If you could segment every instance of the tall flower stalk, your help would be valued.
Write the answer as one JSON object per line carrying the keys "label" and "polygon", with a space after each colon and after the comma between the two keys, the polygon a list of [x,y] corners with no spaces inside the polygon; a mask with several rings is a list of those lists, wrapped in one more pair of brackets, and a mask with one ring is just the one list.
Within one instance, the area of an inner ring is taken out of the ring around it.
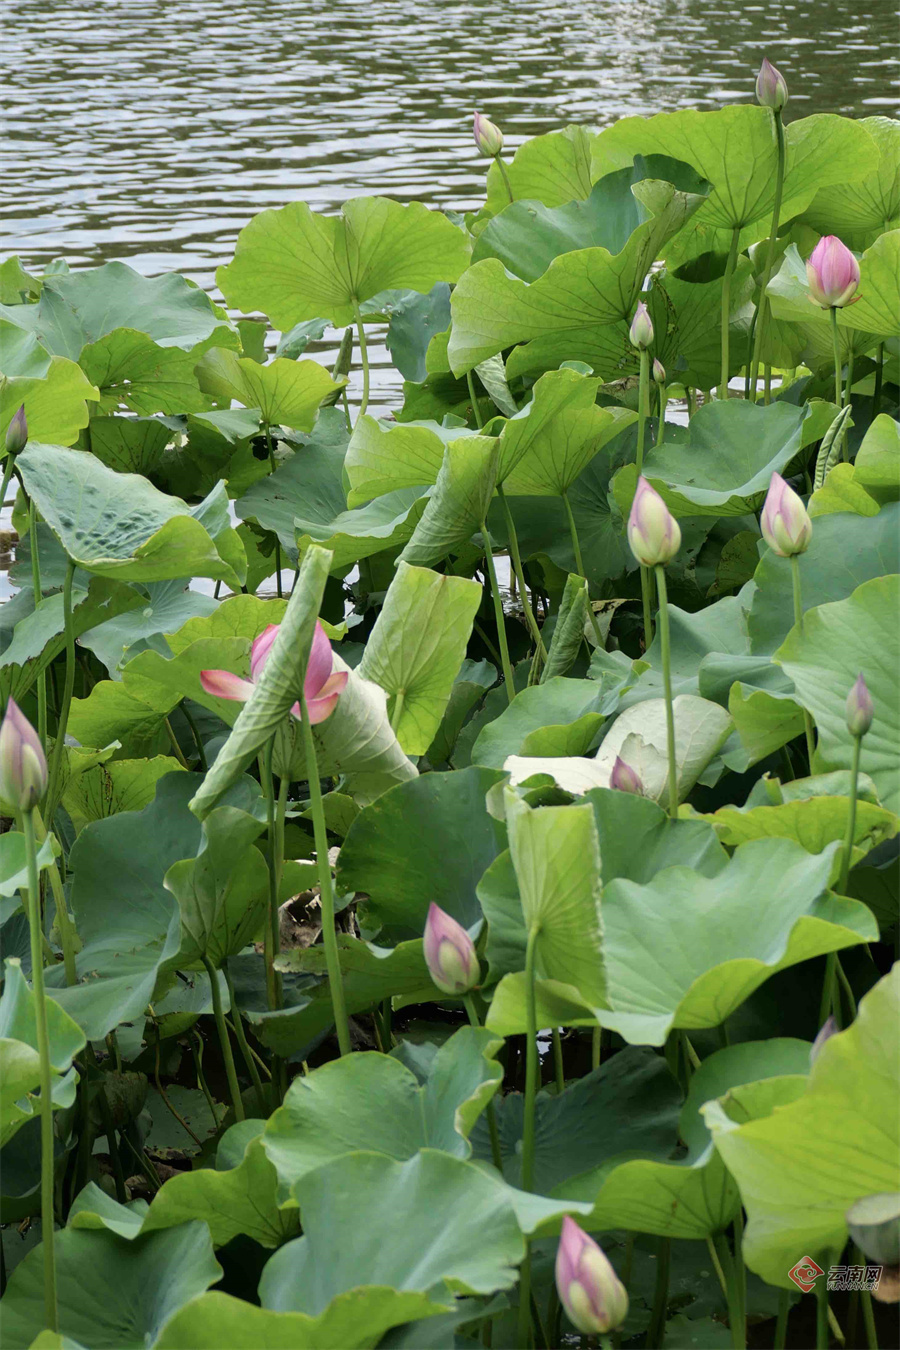
{"label": "tall flower stalk", "polygon": [[777,152],[775,187],[766,258],[760,282],[760,297],[755,318],[753,348],[749,374],[749,391],[751,400],[756,401],[758,372],[762,342],[764,338],[768,307],[767,288],[772,276],[777,245],[777,232],[779,228],[786,160],[783,120],[783,110],[790,96],[783,75],[764,57],[756,82],[756,93],[759,104],[772,110]]}
{"label": "tall flower stalk", "polygon": [[[654,338],[653,324],[646,306],[641,302],[637,307],[630,329],[629,338],[632,345],[639,353],[640,367],[638,402],[638,415],[636,465],[638,480],[642,475],[647,420],[649,415],[649,348]],[[652,622],[651,618],[652,590],[650,569],[642,564],[640,571],[644,640],[644,651],[648,649],[652,639]]]}
{"label": "tall flower stalk", "polygon": [[473,136],[480,154],[486,158],[493,159],[498,165],[510,203],[514,202],[514,194],[502,156],[504,138],[500,129],[483,114],[475,112],[473,124]]}
{"label": "tall flower stalk", "polygon": [[75,562],[69,558],[64,582],[63,593],[64,625],[66,660],[63,693],[58,715],[56,735],[50,761],[49,778],[46,796],[46,816],[48,827],[51,829],[60,794],[60,778],[67,723],[74,689],[76,664],[75,641],[72,606],[72,594],[74,575],[76,568]]}
{"label": "tall flower stalk", "polygon": [[[539,1068],[537,1038],[537,1023],[535,979],[536,945],[540,930],[539,925],[533,925],[528,934],[525,964],[526,1034],[526,1066],[521,1168],[521,1188],[529,1193],[534,1187],[535,1106],[539,1082]],[[520,1270],[518,1325],[518,1344],[526,1348],[531,1343],[531,1256],[528,1248]]]}

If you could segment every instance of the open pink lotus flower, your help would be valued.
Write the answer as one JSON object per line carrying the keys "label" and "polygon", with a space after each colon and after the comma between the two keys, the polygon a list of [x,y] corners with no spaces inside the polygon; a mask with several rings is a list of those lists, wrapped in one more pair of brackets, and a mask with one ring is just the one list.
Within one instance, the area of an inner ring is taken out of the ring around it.
{"label": "open pink lotus flower", "polygon": [[[304,682],[304,696],[311,724],[321,723],[331,715],[347,683],[348,675],[346,671],[333,672],[333,655],[330,642],[321,624],[317,620]],[[204,670],[199,674],[203,689],[212,696],[245,702],[249,700],[274,643],[279,627],[273,624],[268,626],[253,642],[251,649],[250,678],[246,679],[226,670]],[[296,702],[290,711],[297,720],[301,717],[300,703]]]}

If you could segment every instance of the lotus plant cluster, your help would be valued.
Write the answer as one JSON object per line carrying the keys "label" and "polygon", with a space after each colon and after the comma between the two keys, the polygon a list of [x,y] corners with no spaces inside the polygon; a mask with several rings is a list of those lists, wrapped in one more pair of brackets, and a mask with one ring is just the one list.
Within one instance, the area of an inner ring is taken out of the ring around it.
{"label": "lotus plant cluster", "polygon": [[[0,655],[0,1241],[0,1339],[5,1350],[233,1350],[247,1346],[388,1347],[873,1349],[895,1343],[900,1274],[898,767],[900,460],[898,125],[885,117],[804,116],[806,81],[772,50],[734,108],[674,111],[519,139],[492,106],[459,123],[457,147],[485,177],[479,209],[463,214],[384,197],[357,197],[325,216],[296,201],[250,220],[217,274],[217,300],[177,274],[146,279],[122,263],[33,274],[1,259],[0,450],[13,560]],[[333,366],[306,345],[330,328],[340,335]],[[373,340],[397,366],[389,385],[369,359]]]}

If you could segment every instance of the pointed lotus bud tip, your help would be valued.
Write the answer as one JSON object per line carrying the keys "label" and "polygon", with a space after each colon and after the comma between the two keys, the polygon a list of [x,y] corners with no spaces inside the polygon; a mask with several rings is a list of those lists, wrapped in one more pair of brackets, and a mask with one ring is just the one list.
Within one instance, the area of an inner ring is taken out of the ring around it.
{"label": "pointed lotus bud tip", "polygon": [[647,308],[643,302],[639,302],[630,328],[629,339],[633,347],[642,350],[648,349],[654,339],[654,331],[652,321]]}
{"label": "pointed lotus bud tip", "polygon": [[756,94],[759,104],[777,111],[783,109],[788,100],[788,90],[783,75],[764,57],[757,77],[756,86]]}
{"label": "pointed lotus bud tip", "polygon": [[812,534],[812,522],[801,498],[777,472],[773,472],[760,519],[760,527],[765,542],[778,556],[789,557],[804,553],[809,546]]}
{"label": "pointed lotus bud tip", "polygon": [[830,1015],[820,1029],[810,1049],[809,1057],[810,1067],[814,1063],[821,1051],[826,1041],[838,1031],[837,1023],[833,1015]]}
{"label": "pointed lotus bud tip", "polygon": [[859,263],[855,256],[838,237],[829,235],[821,238],[806,263],[807,277],[811,299],[823,308],[845,307],[862,297],[855,295],[860,279]]}
{"label": "pointed lotus bud tip", "polygon": [[623,1324],[628,1310],[628,1295],[603,1250],[570,1216],[564,1216],[555,1265],[555,1280],[560,1300],[571,1322],[582,1334],[603,1335]]}
{"label": "pointed lotus bud tip", "polygon": [[466,930],[436,904],[432,902],[429,907],[423,938],[424,957],[433,982],[442,992],[458,996],[466,993],[478,983],[481,973],[473,942]]}
{"label": "pointed lotus bud tip", "polygon": [[5,444],[8,454],[15,456],[25,447],[28,439],[28,427],[24,404],[22,404],[12,418],[7,428]]}
{"label": "pointed lotus bud tip", "polygon": [[652,379],[657,385],[664,386],[667,382],[667,378],[666,371],[659,359],[655,358],[652,365]]}
{"label": "pointed lotus bud tip", "polygon": [[643,795],[643,784],[640,777],[633,767],[628,764],[617,754],[610,776],[610,788],[636,795]]}
{"label": "pointed lotus bud tip", "polygon": [[670,562],[676,555],[681,545],[681,530],[662,498],[642,475],[638,482],[627,526],[627,534],[629,545],[634,556],[642,565],[650,567]]}
{"label": "pointed lotus bud tip", "polygon": [[37,732],[18,707],[13,698],[9,698],[5,715],[0,726],[0,798],[6,806],[17,811],[28,811],[37,805],[46,790],[48,778],[47,764],[44,750]]}
{"label": "pointed lotus bud tip", "polygon": [[481,155],[492,159],[497,157],[503,149],[504,139],[503,135],[499,128],[480,112],[474,114],[473,132],[475,143]]}
{"label": "pointed lotus bud tip", "polygon": [[846,702],[846,717],[848,730],[853,737],[862,737],[869,731],[874,717],[874,705],[864,676],[861,672],[851,689]]}

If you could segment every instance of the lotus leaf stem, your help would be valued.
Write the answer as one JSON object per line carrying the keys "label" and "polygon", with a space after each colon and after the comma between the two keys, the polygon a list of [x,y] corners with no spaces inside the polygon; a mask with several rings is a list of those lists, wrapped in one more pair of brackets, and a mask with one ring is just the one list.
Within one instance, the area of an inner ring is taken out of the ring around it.
{"label": "lotus leaf stem", "polygon": [[657,1247],[657,1263],[653,1305],[645,1341],[647,1347],[659,1348],[664,1344],[671,1260],[671,1238],[660,1237]]}
{"label": "lotus leaf stem", "polygon": [[[47,869],[55,906],[57,929],[63,954],[67,986],[77,984],[76,952],[77,934],[68,912],[63,885],[55,860]],[[34,808],[33,821],[37,844],[41,847],[47,836],[47,832],[38,808]]]}
{"label": "lotus leaf stem", "polygon": [[667,592],[664,566],[656,565],[655,571],[659,602],[658,612],[661,646],[663,682],[666,711],[667,757],[668,765],[668,802],[669,814],[672,819],[678,819],[678,783],[673,702],[671,678],[671,652]]}
{"label": "lotus leaf stem", "polygon": [[884,370],[884,363],[885,345],[883,341],[877,348],[873,397],[873,406],[872,415],[873,419],[879,415],[882,394]]}
{"label": "lotus leaf stem", "polygon": [[815,1291],[817,1308],[816,1327],[816,1350],[828,1350],[830,1343],[829,1310],[826,1280],[823,1279],[817,1282]]}
{"label": "lotus leaf stem", "polygon": [[181,748],[169,717],[168,716],[163,719],[165,729],[168,736],[173,754],[181,766],[185,769],[189,769],[189,765],[185,755]]}
{"label": "lotus leaf stem", "polygon": [[187,698],[181,701],[180,707],[191,731],[197,751],[200,770],[204,773],[208,771],[208,763],[201,737],[195,720],[187,706]]}
{"label": "lotus leaf stem", "polygon": [[[493,1098],[487,1102],[486,1113],[491,1145],[492,1160],[497,1171],[502,1175],[503,1171],[501,1147]],[[480,1029],[481,1023],[471,994],[466,994],[462,1000],[471,1026]]]}
{"label": "lotus leaf stem", "polygon": [[[854,353],[851,340],[848,352],[846,381],[844,391],[844,406],[849,408],[851,401],[851,394],[854,376]],[[846,463],[849,459],[849,434],[847,422],[845,423],[841,431],[842,453],[842,460]]]}
{"label": "lotus leaf stem", "polygon": [[214,1015],[218,1031],[229,1090],[236,1121],[245,1120],[245,1115],[228,1029],[225,1021],[217,970],[209,958],[204,955],[202,959],[210,980]]}
{"label": "lotus leaf stem", "polygon": [[785,1350],[788,1317],[790,1312],[790,1294],[788,1290],[779,1290],[777,1318],[773,1346],[773,1350]]}
{"label": "lotus leaf stem", "polygon": [[785,170],[785,140],[781,109],[773,109],[777,154],[775,189],[766,258],[760,282],[760,297],[754,320],[753,351],[750,367],[749,393],[752,400],[756,401],[756,388],[762,343],[765,330],[768,307],[767,287],[771,279],[777,246],[777,232],[779,228]]}
{"label": "lotus leaf stem", "polygon": [[358,413],[358,419],[364,415],[368,406],[370,387],[370,374],[367,345],[365,335],[363,318],[358,300],[353,300],[357,330],[363,379],[362,395]]}
{"label": "lotus leaf stem", "polygon": [[[526,1027],[526,1065],[521,1174],[522,1190],[532,1191],[534,1182],[535,1105],[538,1086],[538,1060],[535,974],[536,944],[540,929],[535,925],[530,929],[527,940],[525,966]],[[528,1246],[520,1271],[518,1327],[518,1346],[527,1347],[531,1344],[531,1269],[530,1246]]]}
{"label": "lotus leaf stem", "polygon": [[730,356],[729,347],[730,337],[731,283],[737,257],[740,234],[740,228],[734,226],[725,270],[722,282],[721,315],[721,365],[718,398],[724,400],[728,398],[728,387],[730,368]]}
{"label": "lotus leaf stem", "polygon": [[[34,601],[35,609],[41,603],[42,597],[40,554],[37,533],[37,514],[34,500],[29,500],[29,534]],[[38,718],[38,734],[42,744],[46,746],[47,736],[47,680],[46,667],[40,671],[37,680]]]}
{"label": "lotus leaf stem", "polygon": [[190,1040],[195,1066],[198,1086],[204,1095],[216,1130],[220,1127],[214,1100],[207,1083],[202,1067],[203,1047],[203,1039],[198,1031],[194,1031]]}
{"label": "lotus leaf stem", "polygon": [[[278,598],[282,598],[282,561],[280,540],[276,532],[274,553],[276,574],[276,593]],[[270,476],[276,472],[276,464],[274,450],[269,422],[264,422],[264,429],[270,468]]]}
{"label": "lotus leaf stem", "polygon": [[564,1092],[565,1084],[564,1064],[560,1030],[555,1027],[552,1030],[552,1043],[556,1086],[559,1093]]}
{"label": "lotus leaf stem", "polygon": [[[799,555],[794,554],[789,558],[792,572],[792,583],[794,622],[795,626],[802,628],[803,623],[802,590],[800,572]],[[809,770],[812,774],[812,764],[815,748],[815,743],[812,719],[808,710],[804,708],[804,720],[805,734],[809,763]]]}
{"label": "lotus leaf stem", "polygon": [[46,797],[48,828],[52,828],[52,823],[58,803],[59,783],[67,723],[74,689],[76,660],[75,653],[75,642],[72,611],[72,588],[76,564],[69,558],[64,582],[63,593],[64,624],[66,659],[65,678],[56,734],[49,769],[49,779]]}
{"label": "lotus leaf stem", "polygon": [[[576,523],[567,490],[561,494],[565,507],[577,574],[587,581]],[[603,650],[604,642],[594,610],[591,603],[588,582],[587,607],[587,614],[593,630],[597,647]]]}
{"label": "lotus leaf stem", "polygon": [[497,492],[503,511],[508,537],[511,562],[522,602],[525,620],[535,644],[542,662],[546,661],[547,653],[539,626],[530,603],[514,519],[502,484],[497,484]]}
{"label": "lotus leaf stem", "polygon": [[591,1062],[592,1071],[599,1068],[601,1060],[602,1036],[602,1029],[599,1024],[592,1029]]}
{"label": "lotus leaf stem", "polygon": [[492,597],[500,651],[501,663],[509,704],[513,702],[516,693],[509,653],[502,603],[486,521],[482,520],[481,529],[486,565]]}
{"label": "lotus leaf stem", "polygon": [[264,1120],[268,1114],[264,1089],[260,1075],[249,1046],[246,1036],[241,1012],[236,999],[233,980],[226,960],[223,964],[222,969],[228,990],[235,1036],[256,1093],[261,1116]]}

